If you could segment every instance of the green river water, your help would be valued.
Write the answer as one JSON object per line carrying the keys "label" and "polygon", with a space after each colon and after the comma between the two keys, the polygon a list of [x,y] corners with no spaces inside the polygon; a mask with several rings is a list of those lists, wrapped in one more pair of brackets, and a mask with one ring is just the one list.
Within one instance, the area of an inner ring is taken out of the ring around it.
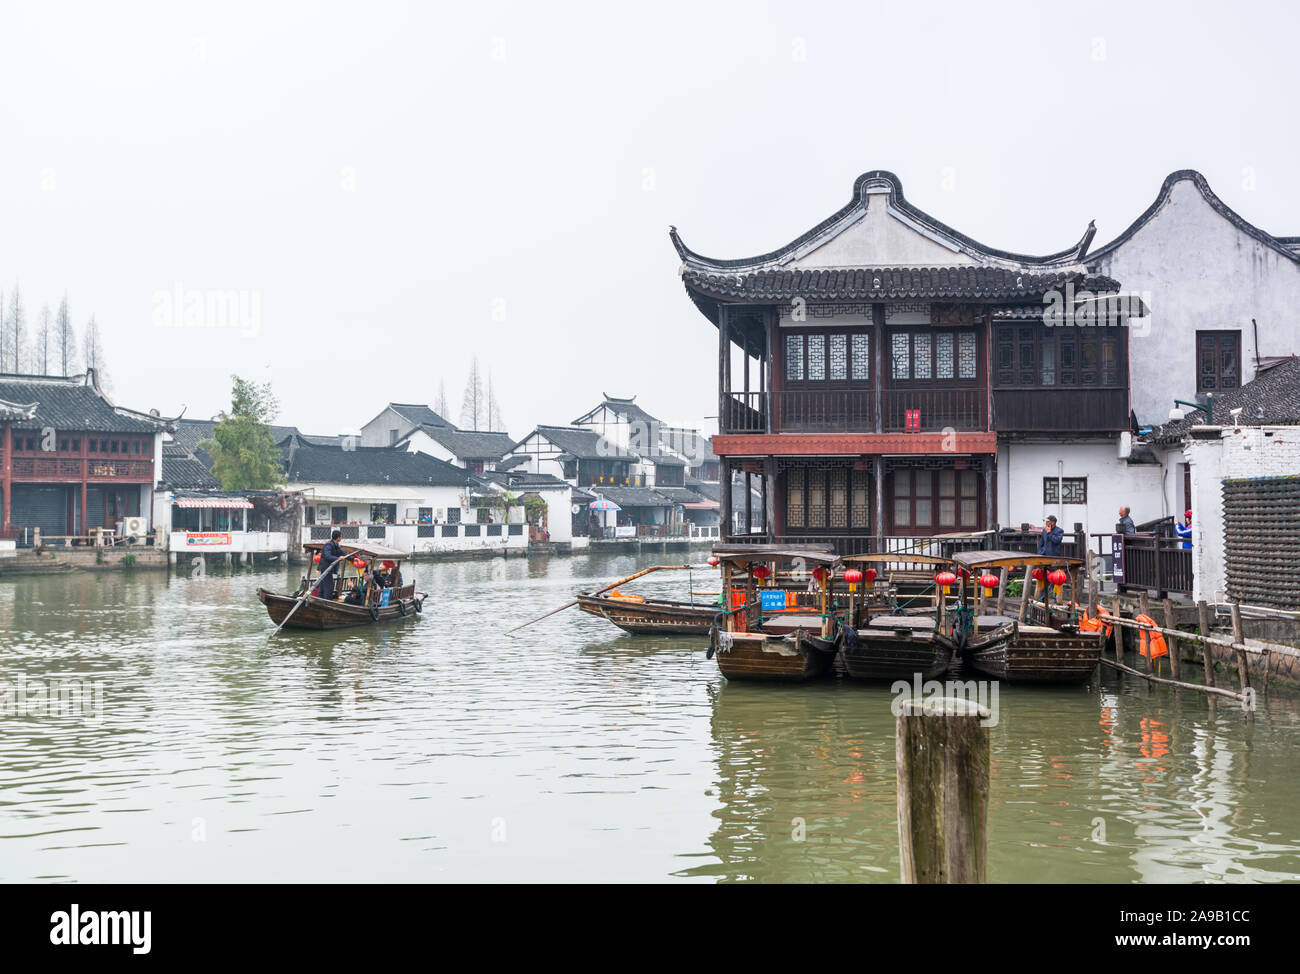
{"label": "green river water", "polygon": [[[161,882],[300,881],[632,881],[897,882],[893,699],[888,686],[838,682],[796,686],[727,684],[699,639],[632,637],[573,609],[506,638],[508,627],[664,557],[589,557],[422,563],[413,572],[430,601],[417,621],[338,633],[272,632],[255,588],[293,589],[300,571],[213,567],[207,571],[84,573],[0,581],[0,681],[11,688],[75,676],[103,688],[99,717],[8,711],[0,720],[0,881]],[[992,744],[989,880],[995,882],[1273,882],[1300,879],[1300,693],[1273,688],[1250,720],[1237,705],[1101,672],[1085,688],[1001,688]],[[685,591],[680,573],[636,583],[641,593]],[[716,589],[716,574],[699,573],[696,585]]]}

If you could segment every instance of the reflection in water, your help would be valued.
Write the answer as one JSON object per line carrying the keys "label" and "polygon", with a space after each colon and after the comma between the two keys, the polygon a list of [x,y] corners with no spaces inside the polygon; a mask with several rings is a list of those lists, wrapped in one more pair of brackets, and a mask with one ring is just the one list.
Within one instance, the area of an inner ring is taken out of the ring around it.
{"label": "reflection in water", "polygon": [[[0,880],[156,881],[319,880],[496,880],[897,881],[893,714],[885,685],[758,686],[724,682],[696,639],[631,637],[574,610],[504,638],[505,629],[562,603],[596,579],[618,578],[657,560],[620,557],[459,562],[417,567],[419,587],[433,593],[421,620],[336,634],[287,631],[274,639],[255,587],[292,588],[300,573],[211,569],[208,574],[86,573],[0,582],[0,681],[82,675],[105,685],[101,721],[13,716],[0,718]],[[1101,674],[1089,688],[1002,688],[993,742],[989,876],[995,881],[1275,881],[1300,875],[1300,816],[1293,799],[1300,717],[1296,693],[1274,691],[1252,722],[1234,707]],[[637,587],[646,595],[683,591],[666,573]]]}

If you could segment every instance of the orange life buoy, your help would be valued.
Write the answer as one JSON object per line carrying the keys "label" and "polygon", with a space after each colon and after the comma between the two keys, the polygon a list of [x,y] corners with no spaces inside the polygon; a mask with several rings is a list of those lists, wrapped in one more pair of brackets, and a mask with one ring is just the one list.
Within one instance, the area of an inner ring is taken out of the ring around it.
{"label": "orange life buoy", "polygon": [[[1140,632],[1140,642],[1139,653],[1149,659],[1154,659],[1168,655],[1167,645],[1162,633],[1155,631],[1149,631],[1143,628]],[[1146,615],[1136,615],[1135,621],[1144,625],[1153,627],[1157,625],[1153,619]]]}
{"label": "orange life buoy", "polygon": [[639,595],[629,595],[622,593],[617,589],[607,593],[606,597],[611,599],[632,602],[644,602],[645,598]]}

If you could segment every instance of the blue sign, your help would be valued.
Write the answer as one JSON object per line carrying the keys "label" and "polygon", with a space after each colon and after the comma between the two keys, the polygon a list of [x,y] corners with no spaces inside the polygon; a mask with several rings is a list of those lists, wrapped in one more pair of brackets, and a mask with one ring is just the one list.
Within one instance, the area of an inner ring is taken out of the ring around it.
{"label": "blue sign", "polygon": [[764,611],[771,611],[784,609],[786,602],[786,592],[782,589],[760,589],[761,609]]}

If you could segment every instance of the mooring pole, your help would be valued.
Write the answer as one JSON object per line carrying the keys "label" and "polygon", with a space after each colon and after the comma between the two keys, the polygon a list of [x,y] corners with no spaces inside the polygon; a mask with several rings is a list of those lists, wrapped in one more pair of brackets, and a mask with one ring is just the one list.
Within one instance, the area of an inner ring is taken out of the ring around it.
{"label": "mooring pole", "polygon": [[1210,687],[1215,686],[1211,645],[1203,638],[1209,636],[1210,632],[1209,613],[1207,603],[1202,600],[1197,602],[1198,620],[1198,625],[1202,639],[1201,644],[1203,660],[1205,684]]}
{"label": "mooring pole", "polygon": [[984,883],[986,878],[989,771],[989,735],[981,721],[990,715],[987,709],[967,700],[950,698],[903,700],[897,717],[896,736],[897,796],[901,883],[908,884]]}
{"label": "mooring pole", "polygon": [[1231,619],[1239,676],[1240,688],[1243,693],[1250,687],[1249,670],[1246,653],[1243,647],[1244,639],[1241,615],[1240,603],[1234,600],[1230,605]]}
{"label": "mooring pole", "polygon": [[[1139,595],[1139,614],[1145,616],[1150,617],[1150,606],[1148,592],[1144,590]],[[1147,654],[1144,669],[1148,672],[1154,671],[1154,660],[1152,656],[1154,649],[1153,645],[1154,640],[1148,637]],[[1139,646],[1142,640],[1139,639]]]}
{"label": "mooring pole", "polygon": [[[1179,645],[1175,637],[1168,637],[1167,639],[1172,676],[1176,680],[1180,679]],[[1170,629],[1175,629],[1175,614],[1172,599],[1166,597],[1163,602],[1165,628]]]}
{"label": "mooring pole", "polygon": [[[1114,625],[1114,631],[1116,662],[1123,663],[1123,626]],[[1122,618],[1120,597],[1117,592],[1112,601],[1112,611],[1116,619]]]}

